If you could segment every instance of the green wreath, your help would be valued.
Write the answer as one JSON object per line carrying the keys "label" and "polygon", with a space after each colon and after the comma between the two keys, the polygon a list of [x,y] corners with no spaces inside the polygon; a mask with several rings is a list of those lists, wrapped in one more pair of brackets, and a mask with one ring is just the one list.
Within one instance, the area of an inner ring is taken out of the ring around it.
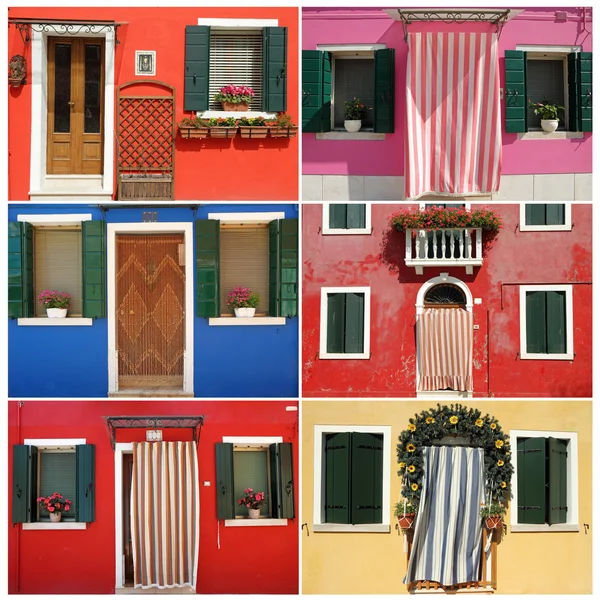
{"label": "green wreath", "polygon": [[402,479],[402,495],[414,506],[418,507],[421,494],[424,461],[421,448],[448,435],[453,435],[467,439],[472,447],[483,447],[486,485],[486,502],[498,503],[505,507],[510,497],[510,483],[513,472],[509,439],[508,435],[504,434],[496,418],[486,413],[484,417],[479,410],[466,407],[460,404],[445,406],[438,404],[437,409],[433,408],[428,411],[424,411],[409,420],[409,427],[398,436],[397,452],[399,469],[398,474]]}

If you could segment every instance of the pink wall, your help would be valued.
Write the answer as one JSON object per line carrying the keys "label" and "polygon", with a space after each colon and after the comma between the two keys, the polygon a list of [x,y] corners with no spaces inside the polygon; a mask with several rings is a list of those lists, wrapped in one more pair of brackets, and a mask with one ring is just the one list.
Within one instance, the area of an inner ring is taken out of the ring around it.
{"label": "pink wall", "polygon": [[[369,235],[322,235],[318,232],[322,222],[322,206],[304,204],[303,209],[303,395],[307,397],[414,397],[416,393],[415,305],[418,292],[423,283],[445,271],[466,283],[474,298],[482,298],[482,303],[473,306],[474,322],[480,328],[474,331],[474,397],[590,397],[592,388],[591,319],[591,205],[572,205],[573,230],[569,232],[519,232],[519,205],[498,205],[493,208],[503,217],[504,227],[485,253],[483,266],[474,268],[474,275],[465,275],[465,269],[425,267],[423,276],[404,265],[405,235],[387,226],[389,218],[399,206],[374,204],[372,208],[373,233]],[[573,283],[574,360],[520,360],[519,295],[518,284]],[[319,360],[320,295],[322,286],[371,286],[371,360]]]}
{"label": "pink wall", "polygon": [[[298,412],[285,410],[286,406],[298,404],[292,401],[207,401],[170,401],[165,402],[151,401],[128,402],[118,401],[26,401],[20,410],[16,401],[9,402],[8,411],[9,487],[8,528],[8,569],[9,593],[48,594],[92,593],[97,594],[115,593],[115,535],[114,456],[104,416],[205,415],[198,448],[200,487],[200,545],[197,592],[227,594],[292,594],[298,592],[298,519],[288,521],[288,526],[248,527],[216,527],[215,443],[222,442],[222,436],[281,436],[283,441],[294,443],[294,478],[298,483]],[[84,530],[38,530],[20,531],[20,525],[12,526],[12,446],[26,439],[85,438],[87,443],[96,444],[96,520]],[[117,441],[141,441],[145,439],[145,430],[123,430],[118,432]],[[191,430],[165,430],[164,440],[192,440]],[[244,547],[255,553],[259,547],[260,560],[247,560],[242,557]],[[298,510],[298,485],[294,491]],[[202,481],[211,481],[210,487],[204,487]],[[220,533],[220,549],[216,545]],[[21,425],[18,429],[19,409]]]}
{"label": "pink wall", "polygon": [[[385,141],[358,141],[316,140],[316,134],[303,134],[303,174],[372,175],[400,176],[404,174],[404,124],[407,47],[401,23],[390,19],[382,9],[305,9],[302,14],[303,18],[302,49],[316,49],[318,44],[367,44],[382,43],[396,51],[395,133],[386,135]],[[506,134],[503,127],[503,157],[502,174],[559,173],[590,173],[592,169],[592,147],[591,134],[586,133],[584,139],[552,140],[517,140],[517,134]],[[507,23],[501,33],[499,44],[501,86],[504,87],[504,50],[516,49],[516,44],[581,45],[584,51],[592,51],[592,35],[585,32],[580,8],[553,9],[528,9]],[[409,31],[442,31],[451,28],[442,24],[411,24]],[[554,15],[555,10],[566,10],[570,18],[565,22],[555,22]],[[591,32],[591,8],[586,13],[586,29]],[[500,103],[504,120],[504,102]]]}

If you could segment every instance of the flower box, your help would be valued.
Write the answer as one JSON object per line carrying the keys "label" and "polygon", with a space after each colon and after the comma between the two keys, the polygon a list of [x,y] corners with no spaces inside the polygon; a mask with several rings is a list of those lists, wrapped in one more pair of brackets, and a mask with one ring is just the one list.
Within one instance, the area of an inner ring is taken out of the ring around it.
{"label": "flower box", "polygon": [[240,136],[243,138],[266,138],[269,128],[265,126],[239,126]]}
{"label": "flower box", "polygon": [[228,138],[232,138],[236,136],[238,130],[238,126],[215,126],[210,128],[210,137],[220,139]]}
{"label": "flower box", "polygon": [[189,139],[199,138],[200,139],[207,138],[209,134],[209,127],[189,127],[178,125],[179,131],[182,138]]}
{"label": "flower box", "polygon": [[275,138],[295,138],[297,134],[298,130],[298,126],[290,126],[292,127],[283,128],[273,127],[269,128],[269,133],[270,137]]}
{"label": "flower box", "polygon": [[249,110],[249,105],[243,102],[237,103],[233,103],[224,101],[220,104],[222,104],[222,110],[226,111],[245,112]]}

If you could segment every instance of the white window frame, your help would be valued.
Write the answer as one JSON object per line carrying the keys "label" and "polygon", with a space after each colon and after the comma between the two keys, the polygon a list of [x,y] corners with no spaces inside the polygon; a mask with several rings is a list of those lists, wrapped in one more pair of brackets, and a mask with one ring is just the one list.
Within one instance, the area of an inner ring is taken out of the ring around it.
{"label": "white window frame", "polygon": [[[390,519],[391,508],[390,504],[391,442],[391,426],[383,425],[314,425],[314,434],[313,464],[314,480],[313,511],[313,532],[341,532],[386,533],[391,532]],[[347,432],[383,434],[382,520],[381,524],[361,524],[357,525],[329,523],[324,522],[325,486],[325,435],[332,433],[344,433]]]}
{"label": "white window frame", "polygon": [[[67,452],[71,450],[75,451],[75,446],[87,443],[85,438],[68,439],[59,438],[55,439],[25,439],[23,443],[25,445],[38,447],[38,452],[43,452],[44,450],[63,451]],[[84,530],[88,527],[86,522],[61,521],[57,523],[41,521],[21,524],[23,530]]]}
{"label": "white window frame", "polygon": [[331,116],[332,130],[328,132],[316,133],[316,139],[331,140],[351,140],[374,141],[381,141],[386,139],[386,133],[375,133],[373,129],[365,130],[362,129],[358,132],[353,133],[340,129],[334,129],[335,87],[335,62],[336,58],[345,59],[374,59],[375,50],[387,48],[387,44],[379,44],[340,44],[336,45],[322,44],[317,44],[317,50],[332,52],[332,75]]}
{"label": "white window frame", "polygon": [[[83,213],[81,214],[17,214],[17,221],[29,223],[34,227],[51,226],[71,226],[76,225],[81,226],[84,221],[92,221],[92,213]],[[66,318],[60,319],[56,318],[40,317],[21,317],[17,319],[17,326],[93,326],[93,318],[77,317],[68,317]]]}
{"label": "white window frame", "polygon": [[[246,213],[208,213],[208,220],[219,220],[221,225],[225,224],[228,225],[268,225],[271,221],[286,218],[284,212],[250,212]],[[220,317],[209,317],[208,322],[209,326],[261,326],[286,325],[286,317],[274,317],[270,316],[245,318],[218,316]]]}
{"label": "white window frame", "polygon": [[329,226],[330,220],[330,206],[333,204],[352,204],[352,202],[325,202],[322,206],[322,227],[321,231],[322,235],[369,235],[372,233],[371,216],[371,202],[359,203],[355,204],[363,204],[365,207],[365,227],[363,228],[342,229],[336,228],[332,228]]}
{"label": "white window frame", "polygon": [[[232,29],[245,30],[262,30],[267,27],[279,27],[279,19],[240,19],[218,18],[198,18],[197,25],[202,26],[208,26],[212,29],[224,29],[228,30]],[[260,116],[266,119],[275,119],[277,116],[277,112],[251,111],[238,112],[232,111],[204,110],[206,111],[197,111],[197,116],[203,118],[223,118],[232,117],[239,118],[243,116],[249,118],[255,118]]]}
{"label": "white window frame", "polygon": [[[513,492],[513,498],[510,504],[510,529],[512,533],[531,532],[579,532],[578,495],[578,434],[574,432],[518,430],[510,430],[510,443],[514,458],[513,462],[514,470],[511,481],[511,488]],[[567,523],[551,525],[547,524],[530,524],[518,523],[518,469],[516,455],[518,438],[548,438],[551,437],[568,441],[567,452]]]}
{"label": "white window frame", "polygon": [[[283,443],[283,437],[279,436],[271,437],[253,437],[223,436],[222,443],[232,443],[234,452],[237,447],[264,449],[268,451],[268,447],[272,444],[279,443]],[[225,527],[287,526],[288,524],[288,519],[282,519],[267,517],[256,519],[241,518],[225,519]]]}
{"label": "white window frame", "polygon": [[[520,203],[520,231],[572,231],[571,202],[557,203],[555,204],[561,204],[565,206],[565,223],[562,225],[526,225],[526,205],[533,204],[532,202]],[[545,204],[553,204],[551,203],[542,203]]]}
{"label": "white window frame", "polygon": [[[370,359],[370,338],[371,288],[366,286],[349,286],[347,287],[321,287],[321,294],[320,319],[320,344],[319,359],[341,359],[345,360],[358,359]],[[362,353],[327,353],[327,331],[328,327],[327,323],[328,305],[327,307],[328,294],[333,294],[336,293],[364,293],[364,332],[363,337],[364,345]]]}
{"label": "white window frame", "polygon": [[[543,284],[541,285],[523,285],[519,286],[520,301],[519,305],[520,313],[520,359],[527,360],[574,360],[573,339],[573,286],[569,284],[561,285]],[[526,293],[534,291],[550,291],[565,292],[566,334],[566,344],[567,352],[562,354],[527,353],[526,321]]]}

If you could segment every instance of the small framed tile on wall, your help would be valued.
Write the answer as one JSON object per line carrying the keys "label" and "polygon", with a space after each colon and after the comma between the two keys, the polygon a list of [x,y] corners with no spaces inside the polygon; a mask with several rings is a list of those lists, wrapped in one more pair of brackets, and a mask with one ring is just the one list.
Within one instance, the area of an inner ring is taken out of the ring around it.
{"label": "small framed tile on wall", "polygon": [[156,76],[156,51],[144,50],[139,50],[135,52],[135,72],[136,76]]}

